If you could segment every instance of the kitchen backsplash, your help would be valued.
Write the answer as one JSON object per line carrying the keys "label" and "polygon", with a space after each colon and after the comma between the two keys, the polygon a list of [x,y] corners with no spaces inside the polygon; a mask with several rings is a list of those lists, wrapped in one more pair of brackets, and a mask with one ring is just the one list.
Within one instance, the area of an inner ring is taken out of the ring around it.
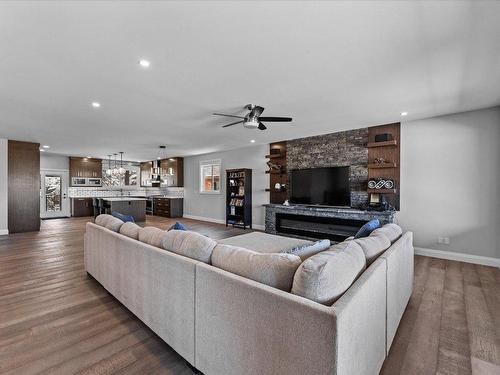
{"label": "kitchen backsplash", "polygon": [[154,188],[150,187],[144,188],[136,188],[130,187],[121,189],[119,188],[114,188],[76,187],[68,187],[68,194],[70,198],[81,197],[105,197],[128,196],[140,196],[163,195],[167,195],[173,197],[184,197],[184,188],[174,187],[168,187]]}

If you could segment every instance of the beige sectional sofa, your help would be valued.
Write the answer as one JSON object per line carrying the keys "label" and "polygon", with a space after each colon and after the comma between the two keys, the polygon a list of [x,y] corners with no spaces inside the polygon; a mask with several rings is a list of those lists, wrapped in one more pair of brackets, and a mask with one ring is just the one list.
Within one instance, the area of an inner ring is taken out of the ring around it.
{"label": "beige sectional sofa", "polygon": [[[85,269],[94,278],[192,365],[207,375],[234,374],[305,374],[365,375],[378,373],[387,354],[412,291],[413,277],[413,249],[411,232],[402,233],[395,226],[379,229],[371,238],[366,240],[350,240],[304,260],[295,255],[281,252],[310,242],[261,233],[243,235],[216,242],[199,234],[167,232],[124,226],[121,234],[119,223],[109,218],[98,218],[97,224],[88,222],[85,235]],[[361,266],[359,253],[366,256]],[[339,295],[338,288],[348,289]],[[390,244],[387,249],[375,249]],[[147,243],[161,244],[162,248]],[[319,276],[314,272],[324,272]]]}

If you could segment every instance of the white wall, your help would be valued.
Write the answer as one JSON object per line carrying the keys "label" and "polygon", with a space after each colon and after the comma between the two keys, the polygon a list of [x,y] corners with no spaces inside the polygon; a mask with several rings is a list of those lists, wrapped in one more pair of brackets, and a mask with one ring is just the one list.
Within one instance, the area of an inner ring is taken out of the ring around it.
{"label": "white wall", "polygon": [[40,160],[40,169],[42,170],[46,169],[69,170],[69,157],[65,156],[48,154],[44,153],[41,153]]}
{"label": "white wall", "polygon": [[[213,153],[188,157],[184,159],[184,216],[191,217],[207,218],[219,222],[225,222],[225,188],[226,184],[225,173],[226,169],[243,168],[252,168],[252,201],[253,205],[252,209],[253,223],[257,228],[264,226],[264,219],[265,211],[262,205],[269,202],[269,193],[264,190],[269,187],[269,175],[264,173],[267,169],[265,155],[269,153],[269,145],[261,145],[229,151]],[[199,169],[200,161],[212,159],[221,159],[222,167],[222,173],[221,194],[199,194]]]}
{"label": "white wall", "polygon": [[0,235],[8,234],[8,140],[4,139],[0,139]]}
{"label": "white wall", "polygon": [[[401,211],[397,216],[399,223],[406,229],[414,232],[415,247],[442,250],[488,257],[500,258],[500,107],[492,108],[403,123],[401,137]],[[450,237],[450,245],[437,244],[438,237]]]}

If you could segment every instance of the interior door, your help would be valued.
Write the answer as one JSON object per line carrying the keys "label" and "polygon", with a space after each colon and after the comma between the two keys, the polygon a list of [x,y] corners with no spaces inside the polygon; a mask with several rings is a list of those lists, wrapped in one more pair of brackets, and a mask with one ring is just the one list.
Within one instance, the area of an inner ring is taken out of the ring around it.
{"label": "interior door", "polygon": [[66,217],[70,217],[69,206],[68,192],[69,178],[69,173],[66,171],[55,171],[45,170],[41,172],[40,211],[41,219],[47,218]]}

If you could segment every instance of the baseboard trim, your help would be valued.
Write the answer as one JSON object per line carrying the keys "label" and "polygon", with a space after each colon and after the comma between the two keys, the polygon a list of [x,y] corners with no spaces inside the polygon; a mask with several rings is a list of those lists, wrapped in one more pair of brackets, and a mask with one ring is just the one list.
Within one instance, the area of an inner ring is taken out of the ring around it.
{"label": "baseboard trim", "polygon": [[[218,219],[193,215],[185,214],[184,213],[183,217],[189,219],[204,221],[216,223],[221,224],[225,224],[225,220]],[[265,230],[265,226],[263,225],[254,224],[253,226],[252,224],[252,229],[261,230]]]}
{"label": "baseboard trim", "polygon": [[8,235],[9,233],[10,232],[6,229],[2,229],[4,230],[0,230],[0,235]]}
{"label": "baseboard trim", "polygon": [[182,216],[185,218],[196,220],[211,222],[221,224],[225,224],[225,222],[224,220],[206,217],[193,215],[185,214]]}
{"label": "baseboard trim", "polygon": [[414,247],[415,254],[425,256],[437,258],[457,261],[469,263],[496,267],[500,268],[500,259],[491,257],[480,256],[476,255],[461,253],[446,251],[430,249],[426,248]]}

